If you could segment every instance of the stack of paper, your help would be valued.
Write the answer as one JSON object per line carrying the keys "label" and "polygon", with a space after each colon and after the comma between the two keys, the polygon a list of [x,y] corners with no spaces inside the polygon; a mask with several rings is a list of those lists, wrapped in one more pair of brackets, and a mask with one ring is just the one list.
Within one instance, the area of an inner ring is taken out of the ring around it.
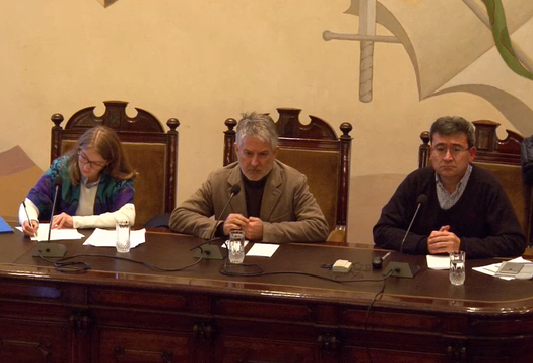
{"label": "stack of paper", "polygon": [[427,267],[431,269],[449,269],[450,267],[450,258],[448,254],[444,255],[426,255],[426,257]]}
{"label": "stack of paper", "polygon": [[[77,229],[71,228],[62,228],[60,229],[52,229],[50,236],[50,240],[65,240],[80,239],[84,237],[84,235],[78,232]],[[48,241],[49,228],[50,224],[48,223],[40,223],[37,232],[36,236],[31,237],[31,240],[36,241]],[[22,227],[15,227],[20,231],[22,231]]]}
{"label": "stack of paper", "polygon": [[500,263],[494,263],[486,266],[474,267],[473,269],[479,272],[485,273],[497,278],[507,280],[524,279],[528,280],[533,278],[533,265],[532,261],[527,260],[521,257],[519,257],[512,260]]}
{"label": "stack of paper", "polygon": [[[88,245],[103,247],[116,247],[116,230],[107,230],[96,228],[92,234],[87,239],[83,244]],[[132,230],[130,233],[130,245],[132,249],[140,244],[145,242],[145,228],[140,230]]]}

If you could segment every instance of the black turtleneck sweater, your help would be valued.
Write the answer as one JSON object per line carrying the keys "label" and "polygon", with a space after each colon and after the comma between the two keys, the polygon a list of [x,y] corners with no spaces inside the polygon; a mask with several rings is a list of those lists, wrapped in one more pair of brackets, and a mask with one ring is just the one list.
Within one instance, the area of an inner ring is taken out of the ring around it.
{"label": "black turtleneck sweater", "polygon": [[[269,174],[257,181],[253,181],[248,179],[241,171],[242,178],[244,183],[246,199],[247,211],[248,217],[252,216],[260,218],[260,214],[264,189]],[[220,223],[217,227],[215,234],[218,237],[225,237],[223,230],[223,224],[225,223]]]}
{"label": "black turtleneck sweater", "polygon": [[268,176],[268,174],[260,180],[256,181],[249,180],[243,173],[242,176],[244,183],[247,209],[248,217],[252,216],[255,217],[260,217],[261,208],[264,189]]}

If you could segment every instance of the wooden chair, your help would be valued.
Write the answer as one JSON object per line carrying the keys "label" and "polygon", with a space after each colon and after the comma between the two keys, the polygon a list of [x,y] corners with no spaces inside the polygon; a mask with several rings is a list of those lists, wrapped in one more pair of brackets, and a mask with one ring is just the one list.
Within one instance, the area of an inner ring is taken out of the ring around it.
{"label": "wooden chair", "polygon": [[[501,124],[485,120],[473,121],[475,128],[475,145],[477,150],[473,163],[488,170],[494,174],[503,185],[513,205],[524,231],[529,246],[533,241],[532,230],[533,220],[532,205],[533,207],[532,192],[532,186],[525,184],[521,164],[521,158],[520,147],[523,137],[519,134],[508,129],[506,139],[498,139],[496,133],[496,128]],[[425,131],[420,134],[422,142],[419,148],[419,167],[424,167],[430,165],[429,160],[429,132]]]}
{"label": "wooden chair", "polygon": [[[278,108],[279,118],[276,123],[279,135],[279,142],[280,150],[277,158],[282,162],[293,167],[307,176],[310,189],[322,210],[330,227],[329,241],[346,242],[346,236],[349,183],[350,175],[350,149],[352,137],[348,135],[352,128],[351,123],[342,123],[340,127],[342,134],[339,138],[332,127],[326,122],[315,116],[310,116],[312,122],[308,125],[302,125],[299,121],[298,116],[301,110],[290,108]],[[233,147],[236,135],[234,129],[237,123],[236,119],[230,118],[225,121],[227,129],[224,133],[224,147],[223,166],[227,165],[237,160]]]}
{"label": "wooden chair", "polygon": [[177,183],[177,159],[179,134],[176,130],[180,122],[174,118],[168,119],[167,124],[169,131],[165,132],[161,124],[156,117],[144,110],[136,107],[137,115],[131,118],[126,115],[127,102],[117,101],[104,101],[105,109],[103,115],[97,116],[93,113],[95,106],[88,107],[80,110],[70,117],[64,129],[60,125],[64,119],[61,114],[53,114],[52,119],[55,125],[52,129],[52,139],[51,160],[56,159],[74,146],[76,141],[88,128],[98,125],[105,125],[115,130],[122,142],[124,150],[138,175],[135,180],[135,188],[136,226],[144,226],[146,222],[155,217],[170,213],[175,206]]}

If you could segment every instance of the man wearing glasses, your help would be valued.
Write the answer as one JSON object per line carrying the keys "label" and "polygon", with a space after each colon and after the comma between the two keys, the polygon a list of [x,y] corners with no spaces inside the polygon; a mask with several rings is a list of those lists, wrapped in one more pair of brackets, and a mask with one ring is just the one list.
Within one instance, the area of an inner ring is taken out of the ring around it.
{"label": "man wearing glasses", "polygon": [[462,250],[471,258],[522,255],[526,246],[526,240],[512,205],[501,184],[490,172],[472,164],[476,151],[474,144],[474,126],[461,117],[448,116],[437,119],[430,127],[430,156],[431,166],[418,169],[408,175],[382,210],[381,217],[373,230],[375,243],[383,248],[400,250],[402,240],[416,210],[420,194],[428,197],[420,208],[403,245],[403,251],[414,254],[434,254]]}

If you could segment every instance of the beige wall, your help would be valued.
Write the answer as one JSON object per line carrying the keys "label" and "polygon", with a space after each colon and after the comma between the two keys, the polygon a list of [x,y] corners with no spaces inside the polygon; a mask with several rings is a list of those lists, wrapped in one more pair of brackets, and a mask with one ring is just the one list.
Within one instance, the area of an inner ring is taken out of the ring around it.
{"label": "beige wall", "polygon": [[[415,73],[409,56],[401,44],[376,44],[374,62],[374,99],[370,104],[358,101],[359,46],[357,42],[336,41],[324,42],[321,34],[327,29],[350,33],[357,30],[358,17],[343,13],[351,3],[347,0],[178,0],[120,0],[106,9],[96,0],[26,0],[3,2],[0,26],[2,55],[0,61],[0,105],[2,111],[0,141],[0,152],[19,144],[40,168],[46,169],[49,162],[51,115],[59,111],[67,117],[82,107],[98,105],[97,112],[103,112],[101,101],[112,99],[129,101],[131,106],[149,110],[163,122],[172,116],[181,120],[179,157],[178,202],[182,201],[195,190],[209,171],[221,165],[223,121],[244,111],[276,112],[275,107],[301,107],[304,123],[309,113],[325,119],[337,129],[342,122],[349,121],[353,126],[353,138],[349,223],[349,239],[364,242],[371,242],[371,229],[379,215],[380,209],[403,177],[416,166],[419,133],[428,128],[430,121],[443,114],[458,114],[470,119],[489,119],[502,123],[505,128],[515,129],[499,110],[480,97],[466,93],[452,93],[420,100]],[[378,26],[378,34],[390,34],[383,28]]]}

